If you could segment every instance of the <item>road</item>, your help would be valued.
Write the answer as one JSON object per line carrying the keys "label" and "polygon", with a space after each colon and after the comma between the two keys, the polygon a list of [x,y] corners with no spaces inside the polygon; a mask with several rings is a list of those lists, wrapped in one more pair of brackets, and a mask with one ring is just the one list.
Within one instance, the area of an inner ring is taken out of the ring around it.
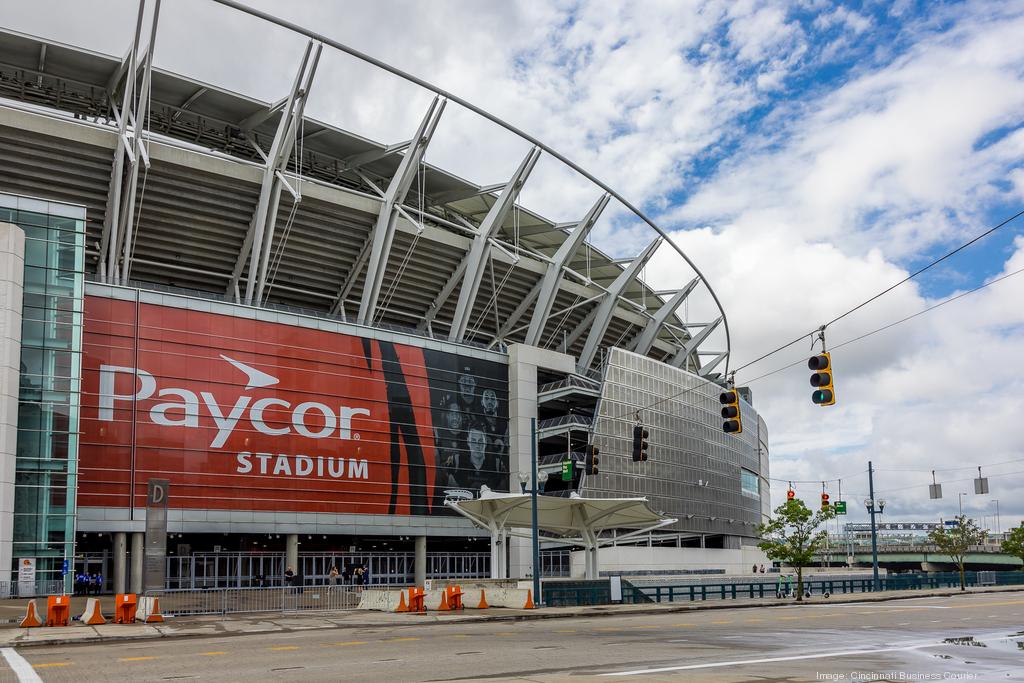
{"label": "road", "polygon": [[[68,681],[328,681],[393,682],[491,680],[526,680],[545,683],[564,681],[712,681],[933,680],[1024,681],[1024,593],[1003,593],[831,605],[821,600],[802,606],[743,608],[639,615],[465,624],[438,624],[173,639],[72,646],[22,648],[0,660],[0,681]],[[20,677],[11,665],[28,669]]]}

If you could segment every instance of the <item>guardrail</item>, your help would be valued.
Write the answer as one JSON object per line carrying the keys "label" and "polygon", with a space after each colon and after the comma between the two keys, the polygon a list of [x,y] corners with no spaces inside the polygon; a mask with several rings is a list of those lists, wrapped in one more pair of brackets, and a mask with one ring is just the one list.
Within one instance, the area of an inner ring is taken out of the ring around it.
{"label": "guardrail", "polygon": [[257,588],[196,589],[176,589],[152,592],[152,596],[160,598],[160,607],[163,613],[169,615],[189,615],[264,612],[333,611],[354,609],[358,605],[360,589],[351,586],[337,585],[318,586]]}
{"label": "guardrail", "polygon": [[4,599],[22,597],[30,597],[60,594],[64,593],[64,582],[61,578],[54,580],[42,580],[36,581],[33,589],[29,591],[22,591],[19,582],[15,581],[0,581],[0,599]]}

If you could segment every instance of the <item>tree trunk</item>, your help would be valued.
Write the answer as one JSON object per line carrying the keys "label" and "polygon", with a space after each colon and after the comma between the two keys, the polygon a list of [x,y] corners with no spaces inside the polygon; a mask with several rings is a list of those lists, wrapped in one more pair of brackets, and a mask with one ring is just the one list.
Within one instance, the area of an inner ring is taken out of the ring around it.
{"label": "tree trunk", "polygon": [[803,590],[802,571],[803,567],[798,565],[797,570],[797,601],[803,601]]}
{"label": "tree trunk", "polygon": [[965,573],[964,564],[962,560],[959,564],[960,584],[961,591],[966,591],[965,584]]}

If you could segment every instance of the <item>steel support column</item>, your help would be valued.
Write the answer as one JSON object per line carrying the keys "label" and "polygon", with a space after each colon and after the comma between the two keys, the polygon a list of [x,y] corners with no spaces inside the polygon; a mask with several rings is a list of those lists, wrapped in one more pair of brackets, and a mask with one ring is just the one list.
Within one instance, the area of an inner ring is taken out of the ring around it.
{"label": "steel support column", "polygon": [[537,296],[537,301],[524,342],[535,346],[539,344],[563,277],[563,267],[568,263],[594,226],[610,199],[610,195],[604,194],[594,204],[574,231],[558,248],[541,281]]}
{"label": "steel support column", "polygon": [[467,254],[465,275],[463,277],[455,313],[449,333],[449,341],[459,342],[463,341],[484,272],[486,263],[490,250],[490,240],[500,229],[541,153],[539,148],[534,147],[529,152],[486,215],[481,224]]}
{"label": "steel support column", "polygon": [[600,344],[610,323],[619,298],[661,244],[662,240],[659,236],[654,240],[635,258],[624,269],[608,288],[608,292],[598,306],[595,312],[593,322],[577,363],[577,371],[581,374],[585,374],[596,356]]}
{"label": "steel support column", "polygon": [[257,205],[250,222],[244,242],[236,258],[236,262],[226,289],[226,293],[233,296],[238,303],[243,300],[238,289],[242,271],[249,262],[249,272],[244,303],[251,304],[256,287],[257,273],[264,244],[264,236],[269,209],[276,180],[276,173],[282,158],[287,162],[287,155],[283,154],[286,145],[290,149],[290,134],[296,101],[302,96],[301,87],[315,43],[311,40],[307,45],[299,68],[297,72],[269,151],[264,169]]}
{"label": "steel support column", "polygon": [[687,358],[696,351],[700,344],[723,322],[723,317],[719,318],[705,326],[700,332],[692,336],[686,344],[668,363],[675,367],[683,367]]}
{"label": "steel support column", "polygon": [[[135,81],[136,67],[146,1],[140,0],[135,33],[132,45],[127,57],[111,77],[112,88],[116,86],[123,71],[126,76],[121,108],[119,114],[119,126],[115,149],[111,176],[107,196],[99,251],[100,255],[99,274],[104,282],[112,282],[111,274],[117,261],[116,238],[122,201],[122,190],[127,143],[128,111],[131,106]],[[113,89],[109,93],[112,99]]]}
{"label": "steel support column", "polygon": [[662,307],[655,312],[653,317],[642,332],[638,335],[632,346],[632,351],[645,356],[652,347],[662,326],[666,321],[678,308],[700,282],[700,278],[695,278],[675,293],[669,301],[663,303]]}
{"label": "steel support column", "polygon": [[[403,157],[385,192],[375,225],[368,238],[371,244],[360,304],[358,322],[365,325],[372,325],[376,314],[377,306],[387,267],[398,217],[398,205],[403,203],[419,169],[423,156],[436,129],[445,106],[445,100],[435,97],[416,132],[411,147]],[[358,272],[349,273],[350,281],[358,276]]]}

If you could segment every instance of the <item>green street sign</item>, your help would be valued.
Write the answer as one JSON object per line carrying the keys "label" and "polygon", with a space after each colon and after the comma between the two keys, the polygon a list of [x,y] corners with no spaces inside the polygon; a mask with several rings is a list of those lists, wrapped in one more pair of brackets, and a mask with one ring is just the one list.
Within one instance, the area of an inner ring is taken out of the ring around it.
{"label": "green street sign", "polygon": [[834,503],[835,513],[838,515],[847,515],[847,506],[846,501],[835,501]]}
{"label": "green street sign", "polygon": [[573,475],[573,464],[572,460],[566,460],[562,462],[562,480],[568,482],[572,481]]}

